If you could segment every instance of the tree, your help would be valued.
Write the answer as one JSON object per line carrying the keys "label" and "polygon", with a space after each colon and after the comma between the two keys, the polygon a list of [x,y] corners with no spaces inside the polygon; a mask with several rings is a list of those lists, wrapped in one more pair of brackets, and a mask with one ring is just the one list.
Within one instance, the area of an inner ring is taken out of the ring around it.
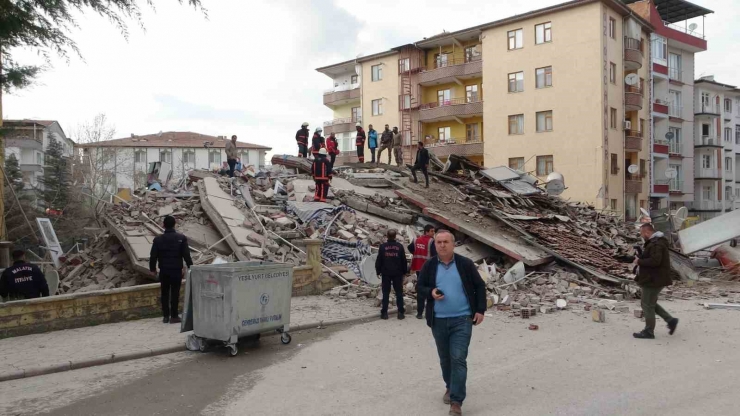
{"label": "tree", "polygon": [[20,169],[19,162],[14,153],[12,153],[5,159],[5,171],[7,175],[9,182],[13,184],[13,188],[17,194],[24,190],[24,185],[22,179],[23,178],[22,173]]}
{"label": "tree", "polygon": [[24,216],[24,212],[30,223],[34,224],[35,219],[39,214],[35,200],[32,194],[26,192],[22,177],[18,161],[15,155],[11,153],[5,160],[5,171],[18,199],[18,202],[11,191],[5,193],[3,202],[6,209],[3,216],[7,229],[5,238],[9,241],[13,242],[17,248],[29,248],[37,245],[33,234],[36,230],[29,230],[28,225]]}
{"label": "tree", "polygon": [[49,137],[49,144],[45,152],[44,174],[40,181],[43,186],[41,193],[41,197],[45,204],[46,208],[58,210],[65,210],[69,202],[70,186],[70,170],[67,161],[63,156],[63,145],[50,134]]}

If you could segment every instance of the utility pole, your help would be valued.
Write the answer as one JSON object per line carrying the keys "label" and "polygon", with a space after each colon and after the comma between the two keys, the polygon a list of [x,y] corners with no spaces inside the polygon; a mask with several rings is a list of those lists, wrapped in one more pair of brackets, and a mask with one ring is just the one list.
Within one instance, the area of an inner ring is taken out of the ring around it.
{"label": "utility pole", "polygon": [[[4,169],[0,175],[0,241],[5,241],[7,238],[7,230],[5,221],[4,192]],[[4,139],[0,136],[0,165],[4,167],[5,158],[4,149]],[[0,86],[0,130],[2,130],[3,123],[2,100],[2,86]],[[2,69],[2,44],[0,44],[0,72]]]}

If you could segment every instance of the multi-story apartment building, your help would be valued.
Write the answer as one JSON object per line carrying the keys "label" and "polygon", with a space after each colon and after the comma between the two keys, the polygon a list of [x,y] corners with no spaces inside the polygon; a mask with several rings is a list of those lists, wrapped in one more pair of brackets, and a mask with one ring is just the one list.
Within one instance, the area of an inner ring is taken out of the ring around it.
{"label": "multi-story apartment building", "polygon": [[[641,1],[582,0],[569,2],[454,32],[447,32],[387,51],[385,61],[397,60],[397,119],[410,150],[421,139],[443,160],[450,154],[464,155],[487,166],[504,165],[531,172],[543,180],[555,169],[566,177],[567,188],[563,197],[594,203],[597,207],[622,213],[629,219],[637,218],[640,207],[647,208],[652,193],[654,111],[652,103],[654,65],[651,52],[652,36],[670,23],[676,23],[676,16],[690,12],[692,17],[711,12],[681,0],[647,0]],[[357,114],[366,119],[369,112],[364,81],[360,86]],[[692,84],[693,54],[684,66],[686,84]],[[356,71],[365,69],[361,58],[344,64],[353,63]],[[692,120],[691,109],[686,108],[681,119]],[[670,41],[672,50],[684,50],[681,44]],[[410,162],[414,152],[406,150],[405,155]],[[688,187],[686,201],[690,201],[691,191]],[[392,82],[385,87],[389,96]]]}

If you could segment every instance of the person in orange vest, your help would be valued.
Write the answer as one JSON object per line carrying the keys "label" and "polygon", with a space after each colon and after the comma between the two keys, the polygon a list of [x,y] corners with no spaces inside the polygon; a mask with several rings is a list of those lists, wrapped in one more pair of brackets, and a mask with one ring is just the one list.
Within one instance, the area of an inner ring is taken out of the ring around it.
{"label": "person in orange vest", "polygon": [[317,127],[313,135],[312,140],[312,145],[311,152],[314,158],[317,157],[320,149],[325,148],[325,138],[321,134],[323,131],[321,127]]}
{"label": "person in orange vest", "polygon": [[358,156],[359,163],[364,163],[364,146],[366,139],[366,135],[360,123],[356,123],[356,129],[357,133],[356,138],[357,156]]}
{"label": "person in orange vest", "polygon": [[[408,248],[409,252],[413,254],[411,265],[411,271],[416,273],[417,277],[417,286],[419,280],[419,273],[425,262],[436,255],[436,249],[434,243],[435,227],[429,224],[425,226],[423,235],[417,238],[409,244]],[[417,319],[422,319],[425,306],[425,302],[426,298],[420,294],[417,287]]]}
{"label": "person in orange vest", "polygon": [[297,142],[298,148],[299,148],[298,157],[307,157],[308,150],[307,152],[309,130],[308,129],[309,123],[303,122],[301,128],[297,132],[295,137]]}
{"label": "person in orange vest", "polygon": [[326,146],[327,152],[330,158],[330,166],[333,173],[333,169],[336,157],[340,152],[338,148],[338,142],[333,131],[326,140]]}
{"label": "person in orange vest", "polygon": [[312,167],[312,173],[315,183],[315,191],[314,202],[326,202],[332,176],[330,161],[326,159],[327,152],[326,148],[321,148],[313,162]]}

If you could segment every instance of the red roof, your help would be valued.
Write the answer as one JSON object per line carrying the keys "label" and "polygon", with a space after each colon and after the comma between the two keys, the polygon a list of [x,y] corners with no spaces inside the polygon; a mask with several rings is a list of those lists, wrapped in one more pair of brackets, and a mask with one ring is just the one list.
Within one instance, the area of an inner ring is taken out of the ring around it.
{"label": "red roof", "polygon": [[[213,142],[207,147],[216,148],[225,148],[225,144],[228,139],[191,132],[164,132],[159,134],[154,134],[118,139],[96,142],[98,143],[81,143],[77,145],[82,148],[91,147],[164,147],[187,148],[195,148],[204,147],[204,142]],[[253,149],[270,151],[270,147],[237,141],[236,146],[240,148]]]}

